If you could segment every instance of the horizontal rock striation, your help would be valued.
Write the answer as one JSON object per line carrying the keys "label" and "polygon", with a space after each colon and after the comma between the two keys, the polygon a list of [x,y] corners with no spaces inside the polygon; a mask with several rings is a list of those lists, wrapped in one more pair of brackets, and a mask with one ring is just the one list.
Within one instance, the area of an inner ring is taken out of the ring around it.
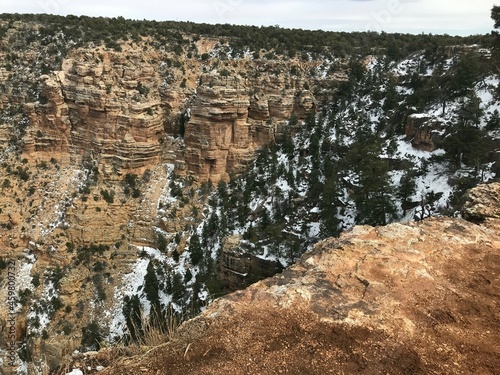
{"label": "horizontal rock striation", "polygon": [[57,160],[81,162],[83,160],[93,160],[102,164],[109,173],[115,170],[140,171],[158,162],[160,157],[164,118],[158,91],[154,92],[149,87],[155,86],[160,79],[153,66],[145,61],[140,62],[140,56],[132,53],[127,54],[128,60],[123,54],[103,51],[96,52],[77,51],[75,56],[64,61],[60,72],[42,76],[42,104],[30,104],[26,106],[31,126],[25,140],[24,152],[29,157],[42,160],[53,158]]}
{"label": "horizontal rock striation", "polygon": [[186,146],[186,162],[189,170],[200,180],[228,180],[230,172],[240,173],[254,157],[256,150],[274,141],[276,137],[293,130],[286,126],[292,114],[303,119],[307,114],[315,109],[316,101],[312,93],[304,88],[306,82],[288,74],[270,72],[271,67],[254,67],[247,72],[251,77],[243,77],[237,72],[227,72],[223,75],[205,74],[200,77],[200,85],[197,89],[196,95],[189,113],[190,118],[186,126],[185,138]]}
{"label": "horizontal rock striation", "polygon": [[[253,160],[256,150],[294,129],[287,122],[292,116],[300,120],[316,109],[317,101],[309,86],[315,83],[305,78],[305,72],[295,67],[292,74],[293,61],[266,61],[243,59],[210,70],[202,61],[180,57],[174,67],[161,59],[171,59],[152,47],[130,48],[122,52],[111,51],[101,47],[94,50],[84,49],[75,50],[63,61],[61,70],[40,76],[41,95],[39,101],[24,104],[30,123],[23,141],[24,157],[34,161],[54,159],[68,163],[95,162],[108,175],[132,172],[140,173],[155,166],[167,152],[174,151],[185,163],[188,173],[200,181],[228,179],[231,172],[239,173]],[[165,137],[184,135],[186,150],[166,150]],[[330,91],[337,79],[330,77],[320,83],[329,82]]]}

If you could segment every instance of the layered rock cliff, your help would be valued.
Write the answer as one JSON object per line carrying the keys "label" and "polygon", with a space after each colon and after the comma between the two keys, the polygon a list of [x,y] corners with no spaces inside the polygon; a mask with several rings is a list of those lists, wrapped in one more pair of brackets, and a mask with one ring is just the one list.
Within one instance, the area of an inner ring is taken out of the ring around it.
{"label": "layered rock cliff", "polygon": [[[24,140],[23,153],[27,159],[37,161],[54,159],[75,164],[91,161],[97,164],[107,176],[129,173],[142,173],[147,169],[152,169],[160,160],[171,159],[186,163],[188,173],[201,181],[227,179],[230,172],[240,173],[254,157],[256,150],[269,143],[285,131],[290,132],[286,125],[291,115],[304,119],[307,114],[315,110],[316,99],[309,89],[315,82],[309,81],[297,61],[279,61],[261,62],[244,59],[231,64],[226,63],[211,69],[199,59],[174,56],[141,44],[133,44],[118,52],[101,47],[92,50],[80,49],[72,51],[62,64],[61,70],[40,76],[41,93],[39,102],[25,104],[30,126]],[[165,137],[183,135],[186,150],[166,149]],[[290,68],[295,65],[295,73],[291,75]],[[173,67],[170,59],[176,59],[177,63]]]}
{"label": "layered rock cliff", "polygon": [[106,167],[115,166],[132,172],[159,162],[160,150],[159,140],[163,137],[163,119],[159,96],[149,93],[148,87],[160,80],[154,66],[146,62],[154,57],[154,51],[130,51],[126,54],[111,53],[98,50],[96,51],[76,51],[72,57],[64,60],[61,71],[41,77],[42,97],[46,103],[37,105],[27,105],[28,114],[30,121],[30,131],[25,140],[24,153],[31,158],[69,160],[78,163],[84,160],[97,160]]}
{"label": "layered rock cliff", "polygon": [[[223,58],[219,57],[220,42],[185,34],[183,47],[172,53],[170,46],[159,46],[147,38],[122,43],[115,49],[93,43],[73,48],[74,43],[55,33],[48,40],[40,37],[40,24],[0,21],[0,149],[1,167],[0,226],[1,259],[15,259],[22,275],[15,293],[26,296],[17,308],[17,340],[24,343],[32,371],[55,367],[62,358],[82,345],[82,329],[93,319],[110,320],[103,315],[114,308],[121,312],[123,297],[113,295],[122,285],[122,276],[134,271],[139,246],[158,246],[159,236],[163,242],[164,262],[186,251],[188,239],[175,233],[198,226],[206,196],[200,197],[194,192],[202,181],[228,180],[230,173],[242,173],[260,148],[301,124],[301,120],[316,109],[318,98],[331,92],[342,77],[327,76],[318,81],[307,73],[321,61],[302,62],[298,59]],[[2,330],[7,326],[5,312],[0,310]],[[179,186],[176,198],[172,192],[174,184]],[[55,285],[51,279],[56,273],[60,278]],[[322,87],[322,93],[313,94],[315,87]],[[187,51],[189,44],[200,51]],[[182,175],[186,183],[175,180]],[[289,125],[291,117],[299,120]]]}
{"label": "layered rock cliff", "polygon": [[[464,217],[480,221],[480,225],[458,218],[435,218],[404,224],[392,224],[385,227],[356,227],[335,239],[328,239],[318,244],[296,264],[279,275],[217,300],[200,316],[183,324],[170,342],[151,348],[143,357],[119,358],[102,374],[121,374],[125,372],[152,374],[162,373],[181,374],[194,371],[198,374],[217,374],[229,372],[237,374],[259,373],[316,374],[324,373],[403,374],[495,374],[500,365],[500,347],[497,339],[500,328],[499,302],[500,226],[498,211],[500,192],[500,183],[478,187],[469,193],[463,211]],[[93,363],[109,364],[110,351],[91,356]]]}
{"label": "layered rock cliff", "polygon": [[274,141],[278,135],[295,130],[286,127],[289,118],[293,115],[303,119],[309,113],[315,110],[315,99],[311,92],[304,88],[305,81],[281,71],[284,67],[276,62],[251,67],[242,78],[238,72],[229,73],[226,69],[223,75],[203,75],[199,78],[201,83],[189,114],[190,118],[186,126],[186,161],[189,170],[202,179],[227,180],[230,172],[239,173],[254,159],[255,150]]}

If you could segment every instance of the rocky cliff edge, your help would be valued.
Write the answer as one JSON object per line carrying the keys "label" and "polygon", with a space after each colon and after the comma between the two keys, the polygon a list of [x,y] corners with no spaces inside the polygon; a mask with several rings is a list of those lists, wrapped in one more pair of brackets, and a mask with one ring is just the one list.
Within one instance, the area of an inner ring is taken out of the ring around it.
{"label": "rocky cliff edge", "polygon": [[[500,367],[500,347],[498,336],[500,331],[499,286],[500,264],[500,184],[490,184],[473,189],[466,198],[462,215],[474,222],[459,218],[433,218],[423,221],[377,227],[359,226],[335,239],[328,239],[318,244],[295,265],[282,273],[215,301],[203,314],[183,324],[170,342],[154,348],[139,357],[120,358],[100,373],[108,375],[130,373],[153,374],[221,374],[225,373],[240,374],[349,374],[494,374]],[[93,357],[94,363],[103,362],[110,356],[107,350]]]}

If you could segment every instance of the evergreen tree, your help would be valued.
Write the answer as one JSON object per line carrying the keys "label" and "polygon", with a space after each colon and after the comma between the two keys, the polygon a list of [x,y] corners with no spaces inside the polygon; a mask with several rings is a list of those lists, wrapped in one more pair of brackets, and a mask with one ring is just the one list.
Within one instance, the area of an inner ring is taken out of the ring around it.
{"label": "evergreen tree", "polygon": [[307,195],[313,204],[317,204],[318,201],[320,197],[320,195],[323,189],[323,184],[320,179],[321,175],[321,170],[318,168],[313,168],[310,173],[309,176],[309,187]]}
{"label": "evergreen tree", "polygon": [[265,231],[269,226],[271,223],[270,215],[269,214],[268,209],[264,206],[261,211],[260,214],[260,226],[261,230]]}
{"label": "evergreen tree", "polygon": [[[491,18],[493,19],[494,23],[494,27],[495,29],[499,29],[500,27],[500,6],[494,5],[491,10]],[[498,36],[498,31],[494,31],[494,34]]]}
{"label": "evergreen tree", "polygon": [[351,147],[350,154],[355,153],[354,158],[357,162],[352,165],[356,171],[359,178],[358,185],[355,189],[353,196],[358,211],[356,221],[361,224],[378,225],[386,225],[388,221],[394,218],[396,210],[393,201],[394,189],[390,182],[388,171],[388,164],[386,160],[380,159],[381,149],[381,144],[380,140],[366,132],[360,131],[357,135],[357,142]]}
{"label": "evergreen tree", "polygon": [[338,236],[340,231],[339,227],[340,221],[337,216],[337,208],[339,203],[338,198],[338,183],[336,175],[332,175],[325,183],[323,189],[322,198],[320,202],[321,216],[321,226],[320,228],[322,237]]}
{"label": "evergreen tree", "polygon": [[450,128],[448,133],[443,142],[443,147],[446,151],[446,157],[455,169],[461,168],[463,164],[467,166],[472,166],[476,169],[476,174],[479,174],[480,166],[486,162],[488,158],[489,151],[487,133],[478,127],[482,113],[479,100],[473,92],[466,98],[462,100],[462,104],[458,109],[455,117],[456,121],[454,126]]}
{"label": "evergreen tree", "polygon": [[[293,152],[295,151],[292,137],[289,133],[285,133],[281,142],[281,148],[284,154],[286,154],[290,160],[293,156]],[[293,118],[293,116],[290,120],[289,125],[292,126],[292,118],[294,119],[294,121],[295,125],[298,120],[296,116]]]}
{"label": "evergreen tree", "polygon": [[102,337],[100,330],[99,324],[95,321],[91,321],[86,327],[82,328],[82,337],[81,342],[82,346],[86,349],[93,350],[99,350],[100,348]]}
{"label": "evergreen tree", "polygon": [[404,170],[404,171],[399,184],[397,191],[397,195],[401,202],[401,205],[403,209],[403,214],[406,214],[407,209],[409,209],[412,203],[409,198],[416,192],[415,180],[417,173],[413,168],[408,168]]}
{"label": "evergreen tree", "polygon": [[187,269],[184,277],[184,283],[186,284],[190,282],[192,278],[192,276],[193,276],[191,271],[189,270],[191,269]]}
{"label": "evergreen tree", "polygon": [[195,265],[197,265],[203,258],[203,253],[200,241],[200,239],[197,233],[195,232],[191,237],[189,247],[191,262]]}
{"label": "evergreen tree", "polygon": [[180,255],[178,251],[177,252],[177,248],[175,248],[172,252],[172,257],[175,262],[179,262]]}
{"label": "evergreen tree", "polygon": [[479,126],[480,122],[483,112],[480,106],[481,102],[474,91],[471,91],[467,96],[467,97],[461,100],[461,104],[458,110],[457,117],[459,126],[463,127],[474,126]]}
{"label": "evergreen tree", "polygon": [[397,83],[396,79],[390,79],[385,93],[385,100],[383,106],[383,110],[386,111],[393,109],[394,109],[397,104],[397,96],[396,83]]}
{"label": "evergreen tree", "polygon": [[126,296],[124,298],[124,302],[122,310],[130,337],[129,337],[133,342],[137,342],[137,341],[142,335],[142,329],[141,306],[140,301],[138,295],[133,295],[132,297]]}
{"label": "evergreen tree", "polygon": [[[500,6],[494,5],[491,11],[491,17],[494,22],[494,26],[495,30],[491,32],[495,37],[494,42],[494,46],[492,59],[496,62],[495,67],[494,73],[499,74],[498,62],[500,61],[500,34],[498,30],[500,27]],[[497,98],[499,95],[500,85],[497,88]]]}
{"label": "evergreen tree", "polygon": [[148,267],[147,265],[147,270],[144,281],[144,291],[148,300],[150,301],[151,305],[151,315],[152,317],[161,313],[161,308],[159,298],[159,285],[155,270],[152,262],[149,262]]}
{"label": "evergreen tree", "polygon": [[174,273],[172,280],[172,296],[174,301],[178,301],[179,300],[184,296],[185,292],[185,286],[183,282],[182,277],[180,273]]}
{"label": "evergreen tree", "polygon": [[466,94],[470,91],[481,76],[481,72],[482,70],[478,55],[474,53],[470,53],[466,54],[462,54],[459,60],[452,69],[451,82],[451,91],[455,97],[467,95]]}
{"label": "evergreen tree", "polygon": [[441,103],[442,109],[442,114],[445,114],[447,105],[447,103],[450,99],[452,90],[451,85],[452,80],[450,78],[450,73],[444,69],[444,61],[438,64],[434,73],[434,77],[436,77],[437,87],[439,87],[439,92],[438,96]]}
{"label": "evergreen tree", "polygon": [[217,194],[220,202],[224,203],[227,201],[228,197],[228,187],[226,183],[225,182],[221,180],[218,184],[217,187]]}
{"label": "evergreen tree", "polygon": [[197,279],[193,284],[190,302],[189,307],[190,305],[190,316],[194,316],[200,313],[200,302],[199,295],[201,287],[200,283]]}
{"label": "evergreen tree", "polygon": [[498,110],[496,108],[493,113],[491,115],[487,122],[486,127],[487,130],[491,131],[495,130],[500,129],[500,114]]}

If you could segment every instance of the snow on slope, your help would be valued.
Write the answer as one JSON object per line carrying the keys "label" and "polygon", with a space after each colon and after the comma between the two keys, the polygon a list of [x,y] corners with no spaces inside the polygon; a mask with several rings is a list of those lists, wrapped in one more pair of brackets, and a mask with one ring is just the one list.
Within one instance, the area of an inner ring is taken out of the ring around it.
{"label": "snow on slope", "polygon": [[[415,191],[408,199],[417,205],[404,211],[398,202],[398,220],[405,221],[441,214],[449,205],[449,201],[454,192],[450,173],[445,163],[435,158],[444,155],[442,148],[429,152],[415,149],[404,136],[389,136],[386,131],[379,131],[380,123],[386,120],[387,113],[382,109],[387,97],[376,98],[374,94],[365,90],[364,94],[351,101],[336,114],[336,119],[343,127],[341,132],[337,126],[328,126],[328,117],[318,127],[322,141],[328,138],[330,142],[349,147],[355,142],[354,135],[359,125],[358,119],[366,119],[373,134],[378,133],[385,144],[379,158],[397,159],[401,164],[410,165],[419,172],[414,181]],[[285,216],[281,235],[290,236],[311,244],[321,238],[321,207],[317,204],[308,207],[309,178],[314,172],[311,155],[299,155],[301,150],[308,150],[311,146],[311,132],[305,131],[293,137],[294,155],[288,155],[281,148],[273,155],[277,168],[285,173],[277,176],[274,180],[268,164],[263,168],[254,163],[249,173],[257,179],[266,182],[265,189],[252,191],[249,202],[251,214],[243,224],[233,223],[232,228],[226,235],[245,235],[262,220],[259,216],[263,211],[269,214],[270,219],[279,219],[274,200],[296,199],[304,202],[304,206]],[[149,312],[149,304],[143,292],[145,275],[149,263],[154,261],[169,267],[171,271],[184,277],[189,269],[194,281],[200,269],[189,262],[189,249],[187,245],[178,263],[154,248],[136,247],[142,257],[136,260],[130,273],[123,276],[123,287],[115,290],[116,305],[110,315],[112,319],[110,336],[121,335],[125,332],[125,323],[122,311],[122,298],[135,294],[139,295],[145,315]],[[340,189],[338,199],[342,206],[338,208],[335,213],[343,230],[348,229],[356,224],[357,209],[348,186],[357,184],[357,174],[346,172],[343,178],[347,185]],[[262,259],[278,261],[285,267],[293,261],[281,243],[277,244],[261,239],[256,244],[244,238],[241,242],[242,249]],[[488,76],[474,87],[484,113],[481,122],[481,127],[485,126],[487,120],[495,110],[500,110],[500,104],[494,99],[494,92],[500,81],[496,76]],[[423,77],[428,77],[435,73],[435,67],[426,62],[424,53],[416,53],[408,59],[392,66],[389,70],[394,74],[407,77],[416,73]],[[444,113],[441,103],[435,103],[413,116],[430,117],[447,126],[455,121],[454,117],[463,99],[455,99],[448,102]],[[204,226],[213,214],[220,218],[223,214],[221,204],[215,207],[208,203],[203,207],[204,219],[199,225],[181,234],[188,237],[195,231],[201,238]],[[170,194],[170,177],[162,192],[158,209],[160,215],[166,211],[161,208],[177,202]],[[399,81],[395,88],[399,105],[405,105],[405,100],[415,93],[403,82]],[[221,237],[210,239],[207,252],[215,263],[221,250]],[[405,169],[395,169],[389,172],[391,185],[398,188]],[[381,74],[383,62],[373,58],[367,67],[374,75]],[[165,306],[173,302],[172,296],[160,290],[160,302]],[[329,62],[316,71],[322,77],[334,62]],[[241,177],[237,183],[242,191],[247,187],[248,181]],[[388,81],[383,81],[378,89],[384,94],[389,88]],[[198,297],[205,300],[209,298],[207,289],[203,287]],[[455,61],[448,58],[441,67],[446,71]],[[167,252],[171,253],[175,247],[173,240],[167,247]],[[171,240],[176,233],[160,232]],[[485,181],[495,177],[490,173],[485,173]],[[396,147],[389,155],[388,149],[391,143]],[[319,180],[325,182],[326,177],[320,173]],[[169,166],[169,177],[173,174],[173,166]],[[193,280],[185,285],[190,290]],[[176,310],[180,310],[182,306],[173,304]],[[429,195],[435,198],[428,202]],[[291,175],[294,182],[289,181]],[[216,197],[215,191],[211,197]]]}

